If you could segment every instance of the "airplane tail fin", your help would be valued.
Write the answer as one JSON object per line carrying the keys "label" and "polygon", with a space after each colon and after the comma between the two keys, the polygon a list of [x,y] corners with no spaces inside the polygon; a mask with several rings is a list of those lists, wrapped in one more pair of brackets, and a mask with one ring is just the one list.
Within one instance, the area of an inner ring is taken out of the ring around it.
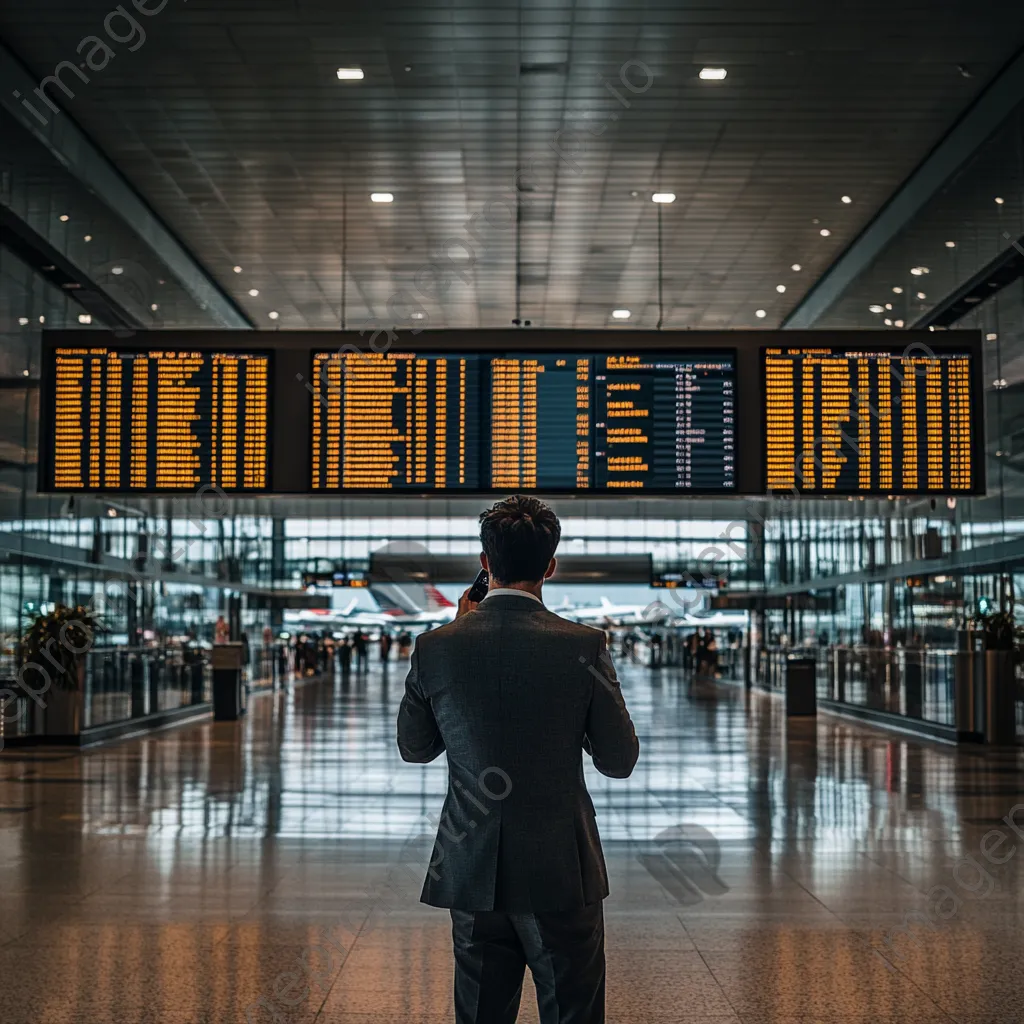
{"label": "airplane tail fin", "polygon": [[442,609],[455,607],[455,604],[447,598],[439,591],[435,585],[429,583],[424,585],[424,589],[427,600],[427,609],[433,611]]}

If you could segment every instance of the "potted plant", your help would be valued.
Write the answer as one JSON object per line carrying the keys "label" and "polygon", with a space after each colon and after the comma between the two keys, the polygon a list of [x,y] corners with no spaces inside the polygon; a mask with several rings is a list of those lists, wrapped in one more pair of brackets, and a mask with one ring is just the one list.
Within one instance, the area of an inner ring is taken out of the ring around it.
{"label": "potted plant", "polygon": [[71,736],[80,734],[85,670],[85,654],[92,647],[96,633],[102,629],[102,624],[90,607],[57,604],[51,611],[31,618],[21,641],[22,674],[36,695],[33,699],[45,709],[44,732],[48,735]]}

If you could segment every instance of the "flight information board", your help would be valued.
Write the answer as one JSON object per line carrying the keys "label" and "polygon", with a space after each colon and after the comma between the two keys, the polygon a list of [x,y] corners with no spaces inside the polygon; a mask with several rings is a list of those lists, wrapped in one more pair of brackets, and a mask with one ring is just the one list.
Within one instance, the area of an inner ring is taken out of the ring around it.
{"label": "flight information board", "polygon": [[416,490],[478,489],[479,410],[479,356],[354,353],[314,353],[313,364],[312,448],[312,491],[411,489]]}
{"label": "flight information board", "polygon": [[767,348],[762,351],[765,394],[765,453],[767,489],[817,494],[904,494],[977,492],[983,473],[980,449],[980,396],[972,391],[973,355],[969,350],[933,350],[921,344],[904,350],[841,348]]}
{"label": "flight information board", "polygon": [[609,354],[544,352],[495,354],[366,353],[316,352],[313,356],[312,451],[311,487],[314,492],[355,490],[578,491],[721,492],[735,490],[735,355],[727,350],[713,353]]}
{"label": "flight information board", "polygon": [[595,383],[595,486],[602,489],[719,491],[735,488],[735,381],[734,358],[727,353],[682,356],[667,353],[661,354],[600,355],[597,359]]}
{"label": "flight information board", "polygon": [[266,490],[269,486],[268,416],[270,400],[270,357],[267,353],[138,348],[57,347],[48,351],[49,400],[43,412],[43,425],[47,432],[40,445],[49,456],[41,459],[41,489],[54,491],[127,492],[183,492],[213,485],[227,492]]}

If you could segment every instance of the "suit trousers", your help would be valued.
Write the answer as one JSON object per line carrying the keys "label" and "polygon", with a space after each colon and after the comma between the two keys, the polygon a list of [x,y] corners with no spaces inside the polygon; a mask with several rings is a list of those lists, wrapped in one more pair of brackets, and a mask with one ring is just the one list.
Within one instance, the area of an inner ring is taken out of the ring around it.
{"label": "suit trousers", "polygon": [[451,910],[455,964],[455,1024],[514,1024],[518,1015],[526,966],[530,968],[536,988],[541,1024],[604,1024],[605,978],[603,903],[599,902],[576,910],[540,913],[517,913]]}

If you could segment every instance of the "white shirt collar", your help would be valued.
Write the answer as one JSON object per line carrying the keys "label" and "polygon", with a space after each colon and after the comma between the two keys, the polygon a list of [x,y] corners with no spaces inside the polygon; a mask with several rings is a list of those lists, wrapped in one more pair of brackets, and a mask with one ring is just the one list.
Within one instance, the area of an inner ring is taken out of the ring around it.
{"label": "white shirt collar", "polygon": [[511,588],[496,588],[488,591],[482,601],[495,596],[515,596],[527,598],[543,604],[540,598],[533,594],[525,591]]}

